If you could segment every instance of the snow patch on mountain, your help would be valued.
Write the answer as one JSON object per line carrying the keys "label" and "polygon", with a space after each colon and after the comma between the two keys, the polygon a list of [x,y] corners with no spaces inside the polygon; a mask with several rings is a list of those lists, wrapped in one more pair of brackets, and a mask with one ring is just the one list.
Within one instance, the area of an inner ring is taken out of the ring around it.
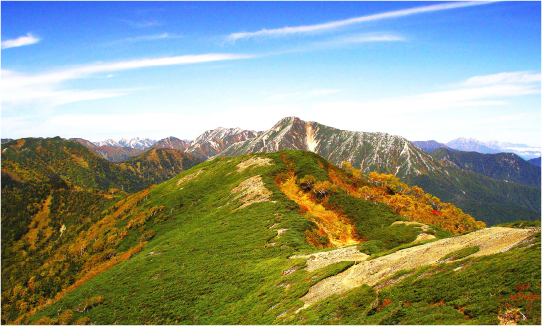
{"label": "snow patch on mountain", "polygon": [[147,138],[142,138],[136,137],[129,139],[123,138],[119,140],[108,139],[108,140],[92,143],[98,146],[124,147],[135,148],[140,149],[144,149],[148,148],[152,146],[158,141]]}

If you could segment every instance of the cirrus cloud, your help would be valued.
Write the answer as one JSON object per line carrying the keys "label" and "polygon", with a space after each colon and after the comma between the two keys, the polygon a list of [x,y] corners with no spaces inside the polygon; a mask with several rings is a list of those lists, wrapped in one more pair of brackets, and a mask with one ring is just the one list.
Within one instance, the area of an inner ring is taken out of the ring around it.
{"label": "cirrus cloud", "polygon": [[253,32],[243,32],[233,33],[227,36],[227,41],[234,42],[241,39],[245,39],[263,37],[280,37],[330,31],[341,27],[368,22],[402,17],[431,12],[474,6],[490,2],[452,2],[446,3],[393,11],[336,21],[319,24],[290,27],[285,27],[273,29],[264,29]]}
{"label": "cirrus cloud", "polygon": [[49,107],[74,102],[120,96],[126,94],[128,90],[75,90],[62,88],[63,83],[70,80],[92,77],[97,74],[160,66],[183,65],[252,58],[252,55],[240,54],[218,54],[189,55],[125,61],[110,63],[85,65],[41,74],[29,75],[7,70],[2,70],[2,103],[7,104],[7,108],[36,101],[43,107]]}

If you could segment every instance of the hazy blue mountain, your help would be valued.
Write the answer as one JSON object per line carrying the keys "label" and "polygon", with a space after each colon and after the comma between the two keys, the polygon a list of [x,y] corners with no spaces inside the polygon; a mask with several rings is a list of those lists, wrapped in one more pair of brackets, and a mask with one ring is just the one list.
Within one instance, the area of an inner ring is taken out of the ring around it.
{"label": "hazy blue mountain", "polygon": [[501,152],[499,149],[492,148],[488,146],[488,144],[478,140],[470,138],[469,139],[465,138],[459,138],[446,143],[446,146],[457,150],[464,151],[468,151],[481,153],[486,154],[495,154]]}
{"label": "hazy blue mountain", "polygon": [[429,153],[439,148],[443,147],[447,147],[445,144],[437,142],[433,140],[428,140],[430,141],[412,141],[411,143],[415,146]]}
{"label": "hazy blue mountain", "polygon": [[534,158],[528,161],[529,162],[532,164],[539,166],[541,166],[541,157],[537,157],[539,158]]}
{"label": "hazy blue mountain", "polygon": [[453,162],[460,168],[478,173],[494,179],[514,182],[530,186],[540,187],[541,177],[541,170],[534,165],[524,160],[515,154],[511,153],[483,154],[474,152],[452,151],[446,148],[440,148],[431,152],[431,156],[441,161],[445,160]]}

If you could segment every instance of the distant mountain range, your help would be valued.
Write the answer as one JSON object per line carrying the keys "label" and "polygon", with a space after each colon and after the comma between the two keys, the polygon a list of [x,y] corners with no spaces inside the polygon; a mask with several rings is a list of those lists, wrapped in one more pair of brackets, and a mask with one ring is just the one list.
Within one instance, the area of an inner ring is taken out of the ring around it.
{"label": "distant mountain range", "polygon": [[234,143],[256,137],[259,133],[255,131],[249,131],[238,128],[224,128],[220,127],[213,130],[208,130],[194,140],[184,140],[171,136],[158,141],[146,138],[142,139],[138,138],[115,140],[110,139],[105,141],[97,142],[91,142],[83,139],[77,138],[72,139],[85,146],[104,158],[112,162],[120,162],[140,154],[144,151],[150,148],[165,148],[185,151],[190,154],[200,159],[205,160],[218,154]]}
{"label": "distant mountain range", "polygon": [[415,146],[429,153],[439,148],[450,148],[445,145],[445,144],[437,142],[433,140],[428,140],[430,141],[412,141],[411,143]]}
{"label": "distant mountain range", "polygon": [[129,158],[139,155],[144,152],[144,149],[127,147],[118,147],[107,145],[97,145],[87,140],[80,138],[72,138],[71,140],[75,141],[88,148],[100,156],[106,159],[111,162],[121,162]]}
{"label": "distant mountain range", "polygon": [[458,138],[445,144],[437,142],[433,140],[427,141],[413,141],[412,143],[419,148],[420,148],[427,152],[433,151],[439,148],[446,147],[450,149],[460,150],[461,151],[476,152],[484,154],[513,153],[527,160],[533,159],[541,156],[541,152],[539,147],[534,147],[523,144],[516,144],[505,142],[491,141],[485,142],[470,138],[471,139],[463,138]]}
{"label": "distant mountain range", "polygon": [[[140,155],[148,148],[167,148],[181,150],[202,161],[215,157],[234,156],[260,152],[273,152],[285,149],[301,149],[317,153],[331,162],[339,165],[344,161],[350,162],[354,167],[367,174],[373,171],[395,175],[410,185],[417,185],[434,195],[454,204],[479,219],[489,224],[493,224],[520,219],[529,220],[540,219],[540,171],[531,169],[534,165],[521,164],[519,157],[509,156],[495,157],[470,155],[459,151],[452,156],[451,148],[441,156],[427,153],[430,149],[449,145],[432,141],[415,143],[429,150],[422,150],[403,137],[389,134],[341,130],[314,122],[307,122],[295,117],[289,117],[281,120],[270,129],[264,132],[222,127],[207,131],[192,141],[169,137],[159,141],[138,138],[93,143],[82,139],[72,139],[110,161],[118,162]],[[463,139],[452,144],[466,146],[470,144],[481,151],[484,147],[482,143]]]}
{"label": "distant mountain range", "polygon": [[[219,128],[205,132],[193,141],[180,139],[175,137],[168,137],[158,141],[145,138],[122,139],[118,140],[109,139],[104,141],[92,142],[84,140],[78,141],[101,156],[113,162],[119,162],[131,157],[137,156],[147,149],[153,147],[177,149],[185,151],[201,159],[207,159],[216,155],[228,148],[232,144],[259,136],[264,132],[251,131],[238,128]],[[513,153],[527,160],[541,157],[540,148],[521,144],[493,141],[485,142],[470,138],[458,138],[445,144],[433,140],[425,141],[411,141],[413,145],[429,153],[439,148],[445,147],[451,150],[456,150],[486,154]],[[1,139],[3,143],[12,139]]]}
{"label": "distant mountain range", "polygon": [[142,139],[137,137],[131,139],[127,139],[123,138],[117,141],[117,140],[110,139],[103,141],[93,143],[94,145],[99,146],[123,147],[142,149],[148,148],[155,144],[158,141],[145,138]]}

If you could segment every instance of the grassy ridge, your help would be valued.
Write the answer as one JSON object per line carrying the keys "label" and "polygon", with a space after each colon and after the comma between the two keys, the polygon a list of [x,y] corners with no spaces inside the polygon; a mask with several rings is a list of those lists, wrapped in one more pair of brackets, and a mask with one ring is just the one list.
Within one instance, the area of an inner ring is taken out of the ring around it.
{"label": "grassy ridge", "polygon": [[[384,298],[372,288],[360,287],[344,297],[335,298],[334,302],[325,301],[329,312],[339,303],[343,312],[331,318],[316,305],[297,314],[296,310],[303,306],[301,298],[312,285],[351,266],[354,262],[341,262],[310,272],[304,270],[305,259],[287,259],[293,254],[303,254],[319,251],[306,241],[306,231],[315,229],[316,225],[303,216],[300,206],[281,192],[278,184],[292,177],[299,178],[312,174],[318,182],[331,181],[347,184],[354,182],[340,169],[313,153],[287,150],[275,153],[250,155],[204,162],[159,185],[128,197],[124,195],[104,201],[102,209],[92,211],[97,221],[87,228],[71,233],[73,237],[65,240],[68,245],[90,240],[87,251],[76,259],[68,257],[67,264],[73,260],[82,265],[110,249],[119,256],[129,253],[129,259],[114,265],[67,292],[57,300],[22,323],[167,324],[179,323],[184,324],[368,323],[388,322],[387,314],[395,314],[394,304],[384,304],[386,299],[397,302],[395,294]],[[422,232],[415,227],[391,226],[399,218],[383,205],[378,205],[356,198],[352,199],[341,189],[326,200],[328,204],[345,213],[349,219],[355,222],[361,236],[384,243],[378,250],[395,248]],[[231,192],[245,181],[259,175],[266,189],[272,192],[271,199],[241,207],[250,195]],[[269,159],[273,165],[252,165],[239,172],[237,164],[254,157]],[[121,234],[109,248],[99,242],[114,234]],[[540,275],[530,274],[530,267],[520,271],[528,277],[540,280]],[[518,253],[530,252],[530,265],[534,256],[530,248],[511,251]],[[15,301],[11,295],[2,299],[3,305]],[[7,306],[3,311],[10,311],[16,304]],[[447,236],[437,229],[435,236]],[[77,275],[73,270],[62,277]],[[107,264],[110,258],[105,254],[103,264]],[[22,283],[20,288],[29,291],[26,284]],[[481,268],[478,277],[487,271]],[[398,322],[410,320],[397,317]],[[425,296],[415,302],[425,302]],[[448,284],[454,286],[460,279]],[[287,230],[279,235],[278,229]],[[376,298],[381,301],[374,307]],[[104,223],[112,223],[107,229]],[[55,208],[50,211],[62,212]]]}

